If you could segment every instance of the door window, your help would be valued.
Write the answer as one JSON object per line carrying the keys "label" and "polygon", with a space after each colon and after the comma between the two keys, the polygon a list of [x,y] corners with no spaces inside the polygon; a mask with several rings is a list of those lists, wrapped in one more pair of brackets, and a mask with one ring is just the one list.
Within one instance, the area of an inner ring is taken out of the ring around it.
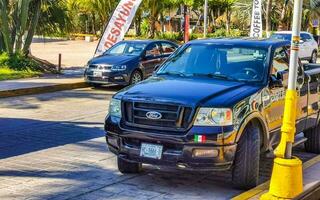
{"label": "door window", "polygon": [[272,76],[278,79],[282,79],[283,81],[284,86],[286,86],[288,81],[288,75],[289,65],[286,49],[282,48],[277,48],[274,54],[271,71],[271,76]]}
{"label": "door window", "polygon": [[146,56],[156,57],[161,55],[160,50],[160,48],[158,44],[155,43],[151,45],[146,49]]}
{"label": "door window", "polygon": [[164,55],[171,55],[176,49],[177,48],[173,45],[169,43],[163,42],[162,44],[161,42],[162,50],[162,51]]}

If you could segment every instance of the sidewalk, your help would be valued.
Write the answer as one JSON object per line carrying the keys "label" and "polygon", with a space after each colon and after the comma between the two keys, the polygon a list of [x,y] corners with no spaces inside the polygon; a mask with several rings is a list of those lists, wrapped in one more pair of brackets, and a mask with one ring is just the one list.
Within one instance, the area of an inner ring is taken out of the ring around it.
{"label": "sidewalk", "polygon": [[0,98],[32,94],[49,92],[53,92],[55,91],[73,89],[87,87],[87,85],[84,81],[83,76],[83,69],[76,70],[65,70],[62,75],[45,75],[41,77],[25,79],[13,80],[4,81],[0,81]]}
{"label": "sidewalk", "polygon": [[[307,190],[316,184],[320,182],[320,156],[316,156],[316,157],[310,160],[303,164],[303,171],[304,191],[306,191]],[[246,199],[251,200],[259,200],[260,196],[263,194],[268,192],[270,182],[269,181],[257,186],[257,187],[243,193],[233,198],[233,200],[242,200]]]}

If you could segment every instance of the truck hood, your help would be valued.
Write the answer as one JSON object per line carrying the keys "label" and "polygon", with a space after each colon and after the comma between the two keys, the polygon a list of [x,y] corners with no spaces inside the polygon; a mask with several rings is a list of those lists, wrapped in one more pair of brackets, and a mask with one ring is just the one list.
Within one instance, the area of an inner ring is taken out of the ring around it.
{"label": "truck hood", "polygon": [[138,60],[139,56],[125,55],[101,55],[103,56],[96,57],[92,59],[87,63],[90,64],[102,64],[119,65],[124,64],[131,61],[136,60]]}
{"label": "truck hood", "polygon": [[238,101],[251,95],[258,91],[262,87],[250,85],[243,82],[230,81],[208,78],[198,78],[192,77],[192,78],[165,76],[159,77],[152,77],[138,84],[126,88],[115,95],[115,98],[120,99],[126,99],[148,101],[167,102],[180,104],[194,106],[206,106],[229,107],[238,102]]}

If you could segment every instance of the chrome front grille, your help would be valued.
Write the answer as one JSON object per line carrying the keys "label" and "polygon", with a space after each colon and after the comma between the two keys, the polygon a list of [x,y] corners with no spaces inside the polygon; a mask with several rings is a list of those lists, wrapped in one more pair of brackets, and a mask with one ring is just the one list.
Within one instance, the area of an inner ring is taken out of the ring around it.
{"label": "chrome front grille", "polygon": [[[193,110],[191,107],[187,107],[178,105],[161,103],[150,103],[129,101],[125,101],[122,103],[123,113],[123,117],[126,125],[129,126],[148,129],[153,129],[173,131],[182,131],[186,130],[190,126],[192,119],[193,114]],[[161,118],[157,119],[151,119],[147,117],[147,112],[156,112],[161,114]]]}

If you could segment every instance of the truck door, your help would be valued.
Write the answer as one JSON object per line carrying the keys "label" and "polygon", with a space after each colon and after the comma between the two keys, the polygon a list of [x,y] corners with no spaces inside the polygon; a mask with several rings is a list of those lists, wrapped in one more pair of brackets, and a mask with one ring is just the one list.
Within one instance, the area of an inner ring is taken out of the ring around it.
{"label": "truck door", "polygon": [[296,132],[298,133],[302,132],[305,128],[307,118],[308,114],[308,108],[307,110],[308,102],[308,93],[309,87],[308,82],[308,78],[303,71],[302,65],[301,62],[299,62],[297,86],[298,99],[297,104],[297,117]]}
{"label": "truck door", "polygon": [[266,119],[269,126],[270,133],[279,132],[281,127],[284,107],[285,91],[288,85],[288,71],[289,67],[288,60],[285,49],[283,48],[276,49],[272,60],[270,72],[270,76],[269,87],[264,94],[263,99],[265,105]]}

